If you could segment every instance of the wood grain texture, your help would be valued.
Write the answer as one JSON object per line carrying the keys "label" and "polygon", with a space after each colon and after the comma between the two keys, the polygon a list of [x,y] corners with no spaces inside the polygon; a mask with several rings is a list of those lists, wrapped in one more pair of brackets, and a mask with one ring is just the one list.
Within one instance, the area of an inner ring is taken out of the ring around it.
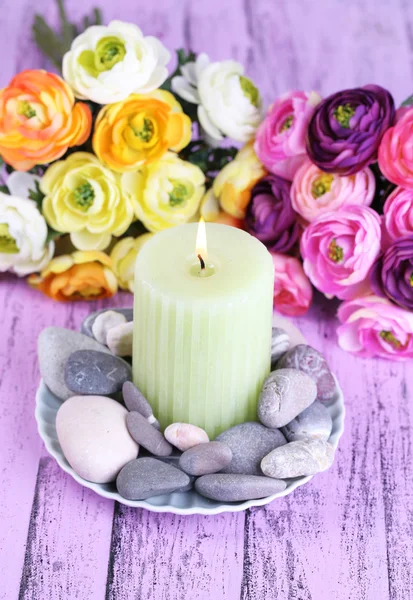
{"label": "wood grain texture", "polygon": [[144,510],[136,510],[117,504],[115,508],[112,536],[112,554],[108,572],[106,600],[116,600],[120,598],[136,598],[142,600],[180,600],[184,598],[202,600],[239,598],[243,563],[243,551],[244,513],[239,513],[218,515],[214,517],[169,515],[150,513]]}
{"label": "wood grain texture", "polygon": [[[310,342],[325,353],[344,390],[347,407],[346,430],[333,468],[289,497],[243,514],[185,518],[116,506],[74,483],[44,452],[34,422],[34,396],[39,378],[36,357],[36,338],[41,329],[49,324],[77,328],[87,312],[104,304],[59,305],[49,301],[16,280],[0,276],[0,449],[2,480],[0,508],[0,598],[34,600],[75,598],[204,600],[412,600],[413,523],[412,410],[413,375],[411,366],[377,361],[361,361],[338,350],[335,335],[335,304],[322,302],[319,297],[308,315],[296,321]],[[221,0],[195,2],[188,0],[126,1],[119,3],[101,0],[106,22],[117,17],[137,23],[148,34],[157,35],[170,49],[182,46],[208,52],[214,59],[233,58],[242,61],[268,101],[290,88],[315,89],[325,95],[343,87],[375,82],[390,88],[398,102],[413,92],[413,4],[407,0]],[[28,36],[34,12],[41,12],[56,24],[58,11],[52,0],[3,0],[0,13],[0,85],[5,85],[17,70],[47,66]],[[97,3],[91,0],[66,0],[70,16],[78,20]],[[131,305],[131,297],[125,294],[115,299],[116,305]]]}

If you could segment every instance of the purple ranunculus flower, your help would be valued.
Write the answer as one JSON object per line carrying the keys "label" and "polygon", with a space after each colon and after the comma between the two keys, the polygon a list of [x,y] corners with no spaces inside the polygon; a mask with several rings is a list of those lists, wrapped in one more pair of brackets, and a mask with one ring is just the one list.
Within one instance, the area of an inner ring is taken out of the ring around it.
{"label": "purple ranunculus flower", "polygon": [[363,87],[345,90],[331,95],[325,99],[317,106],[310,122],[307,137],[307,151],[311,161],[322,170],[348,176],[359,171],[371,163],[376,161],[379,144],[385,132],[393,123],[395,116],[394,100],[388,91],[378,85],[367,85]]}
{"label": "purple ranunculus flower", "polygon": [[375,294],[380,296],[387,297],[401,307],[413,312],[413,236],[410,237],[402,238],[392,243],[376,263],[371,273],[371,285]]}
{"label": "purple ranunculus flower", "polygon": [[247,231],[261,241],[273,252],[285,253],[291,249],[298,240],[299,226],[296,220],[297,216],[292,207],[290,195],[291,186],[290,182],[278,176],[269,174],[257,183],[252,190],[250,203],[248,207],[245,222]]}

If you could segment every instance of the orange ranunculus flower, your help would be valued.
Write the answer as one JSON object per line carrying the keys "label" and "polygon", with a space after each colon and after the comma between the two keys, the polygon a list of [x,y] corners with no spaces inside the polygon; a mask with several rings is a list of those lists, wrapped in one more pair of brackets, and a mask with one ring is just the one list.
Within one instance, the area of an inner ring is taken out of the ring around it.
{"label": "orange ranunculus flower", "polygon": [[38,164],[47,164],[61,157],[69,147],[82,144],[86,141],[91,131],[92,115],[89,106],[80,102],[76,103],[70,87],[57,75],[41,70],[26,70],[14,77],[8,86],[0,91],[0,154],[6,162],[18,171],[26,171]]}
{"label": "orange ranunculus flower", "polygon": [[172,94],[163,90],[157,90],[148,94],[133,94],[123,101],[108,105],[101,109],[95,124],[95,130],[93,138],[93,148],[99,159],[113,170],[119,172],[134,171],[140,166],[157,160],[169,150],[178,152],[188,145],[191,138],[191,119],[183,113],[181,105],[177,102]]}
{"label": "orange ranunculus flower", "polygon": [[112,269],[112,262],[109,256],[102,252],[96,251],[77,251],[70,255],[59,256],[51,261],[47,267],[42,271],[40,276],[33,275],[28,278],[29,284],[53,299],[59,301],[94,300],[113,296],[117,290],[117,281]]}

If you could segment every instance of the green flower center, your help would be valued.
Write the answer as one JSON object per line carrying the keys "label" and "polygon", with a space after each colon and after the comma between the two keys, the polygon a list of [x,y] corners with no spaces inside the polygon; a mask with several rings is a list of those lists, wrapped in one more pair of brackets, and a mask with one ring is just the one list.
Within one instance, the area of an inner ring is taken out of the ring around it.
{"label": "green flower center", "polygon": [[282,132],[286,131],[290,128],[292,124],[294,119],[293,115],[289,115],[285,120],[280,130],[280,132]]}
{"label": "green flower center", "polygon": [[79,63],[91,76],[96,77],[102,72],[110,70],[119,62],[122,61],[126,53],[125,43],[115,36],[108,36],[99,40],[94,51],[90,50],[86,50],[81,53],[79,57]]}
{"label": "green flower center", "polygon": [[33,107],[32,107],[28,101],[20,101],[18,107],[18,114],[20,115],[24,115],[25,117],[29,119],[35,116],[36,116],[36,112]]}
{"label": "green flower center", "polygon": [[329,254],[328,252],[329,257],[333,262],[338,263],[342,261],[344,257],[344,253],[343,248],[337,245],[336,241],[337,240],[333,239],[329,246]]}
{"label": "green flower center", "polygon": [[334,112],[334,116],[338,123],[344,128],[349,129],[350,127],[350,119],[354,116],[355,112],[354,108],[348,103],[344,104],[345,105],[340,105],[336,108]]}
{"label": "green flower center", "polygon": [[402,348],[402,345],[400,341],[395,337],[391,331],[382,330],[379,335],[385,341],[393,347],[393,348],[398,349]]}
{"label": "green flower center", "polygon": [[169,202],[170,206],[175,207],[180,205],[189,199],[193,195],[194,191],[194,187],[192,183],[188,181],[182,180],[175,180],[171,179],[170,182],[172,183],[173,187],[172,191],[169,194]]}
{"label": "green flower center", "polygon": [[19,249],[14,238],[10,235],[9,228],[8,224],[4,223],[0,223],[0,253],[9,254],[15,254],[19,252]]}
{"label": "green flower center", "polygon": [[75,188],[73,194],[75,202],[78,207],[85,212],[92,206],[95,198],[95,193],[90,183],[86,182],[86,183],[82,184]]}
{"label": "green flower center", "polygon": [[259,92],[257,88],[250,79],[245,77],[246,76],[239,76],[240,85],[245,97],[247,97],[253,106],[258,107],[260,102]]}
{"label": "green flower center", "polygon": [[154,126],[151,120],[147,118],[144,118],[142,128],[138,129],[132,126],[131,127],[135,136],[139,137],[143,142],[148,143],[152,139],[154,132]]}
{"label": "green flower center", "polygon": [[330,191],[332,183],[334,179],[333,175],[325,173],[321,175],[314,180],[312,184],[311,192],[313,197],[317,199],[322,196],[329,191]]}
{"label": "green flower center", "polygon": [[410,275],[409,281],[412,288],[413,286],[413,271]]}

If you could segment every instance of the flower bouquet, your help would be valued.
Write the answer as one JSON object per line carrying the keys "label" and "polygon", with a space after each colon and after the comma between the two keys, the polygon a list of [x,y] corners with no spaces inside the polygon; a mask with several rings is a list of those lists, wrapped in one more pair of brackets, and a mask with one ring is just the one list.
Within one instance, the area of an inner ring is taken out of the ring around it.
{"label": "flower bouquet", "polygon": [[380,356],[396,359],[413,358],[413,109],[410,99],[396,112],[391,93],[376,85],[341,91],[323,99],[317,92],[290,91],[276,99],[265,114],[259,90],[237,61],[211,62],[206,55],[178,50],[176,69],[168,76],[171,55],[159,39],[144,35],[136,25],[117,21],[102,26],[99,11],[91,18],[85,18],[83,32],[69,22],[60,0],[61,32],[56,34],[39,15],[33,26],[36,42],[62,74],[36,70],[22,71],[0,93],[0,155],[2,159],[0,203],[0,270],[27,277],[30,285],[58,301],[110,297],[120,288],[133,291],[134,261],[147,239],[163,229],[201,218],[243,228],[263,242],[272,254],[275,272],[274,307],[283,314],[304,315],[312,302],[312,285],[326,296],[340,298],[338,338],[342,348],[364,356]]}

